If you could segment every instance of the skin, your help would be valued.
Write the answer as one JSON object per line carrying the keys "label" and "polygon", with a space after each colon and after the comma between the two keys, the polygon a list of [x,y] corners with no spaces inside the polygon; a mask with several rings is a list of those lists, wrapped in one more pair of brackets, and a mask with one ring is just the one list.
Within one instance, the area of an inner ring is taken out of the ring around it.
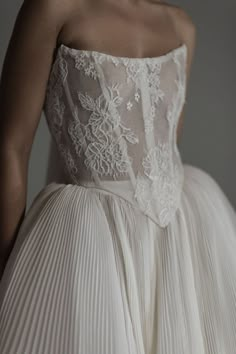
{"label": "skin", "polygon": [[[188,49],[187,76],[189,78],[195,45],[195,27],[191,19],[181,8],[158,1],[136,0],[25,0],[19,11],[5,57],[0,84],[0,166],[2,173],[0,179],[0,278],[15,241],[17,233],[25,215],[27,192],[27,179],[29,159],[34,139],[41,115],[51,66],[55,58],[56,50],[61,43],[74,48],[94,50],[119,56],[138,57],[150,57],[162,55],[185,43]],[[183,111],[180,117],[177,131],[178,141],[182,130],[183,116]]]}

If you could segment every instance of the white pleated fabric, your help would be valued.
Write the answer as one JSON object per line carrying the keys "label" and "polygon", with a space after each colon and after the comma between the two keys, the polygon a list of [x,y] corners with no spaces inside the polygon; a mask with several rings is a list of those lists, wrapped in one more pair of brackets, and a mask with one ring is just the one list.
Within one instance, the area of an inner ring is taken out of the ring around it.
{"label": "white pleated fabric", "polygon": [[69,184],[49,183],[35,198],[24,220],[0,283],[0,354],[235,354],[236,336],[236,214],[220,187],[207,173],[196,167],[184,165],[184,183],[180,206],[171,222],[166,228],[162,228],[124,199],[114,194],[93,188]]}

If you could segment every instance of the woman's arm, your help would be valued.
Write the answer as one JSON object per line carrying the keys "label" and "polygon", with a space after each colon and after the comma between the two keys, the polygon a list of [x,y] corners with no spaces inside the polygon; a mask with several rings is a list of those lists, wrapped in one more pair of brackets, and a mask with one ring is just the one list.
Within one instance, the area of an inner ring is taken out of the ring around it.
{"label": "woman's arm", "polygon": [[25,215],[27,191],[27,184],[28,164],[34,137],[40,120],[45,96],[46,88],[58,35],[64,22],[67,8],[63,8],[63,1],[57,0],[26,0],[21,7],[17,17],[4,61],[0,84],[0,211],[0,280],[9,255],[14,245],[17,234]]}
{"label": "woman's arm", "polygon": [[[187,81],[187,85],[186,90],[189,82],[191,69],[194,57],[196,42],[196,27],[189,15],[182,9],[178,7],[176,7],[175,12],[175,21],[176,30],[180,35],[182,39],[182,42],[186,44],[187,48],[187,62],[186,69]],[[180,115],[177,128],[177,143],[179,143],[181,137],[183,126],[184,114],[184,110],[185,106],[184,106]]]}

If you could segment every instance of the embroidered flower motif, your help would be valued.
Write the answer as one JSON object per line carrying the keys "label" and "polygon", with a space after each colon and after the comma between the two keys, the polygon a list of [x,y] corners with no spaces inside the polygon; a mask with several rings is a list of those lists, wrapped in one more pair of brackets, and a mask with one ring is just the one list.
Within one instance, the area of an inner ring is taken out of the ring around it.
{"label": "embroidered flower motif", "polygon": [[140,96],[140,95],[137,91],[135,94],[135,98],[136,102],[139,102]]}
{"label": "embroidered flower motif", "polygon": [[136,180],[136,186],[135,190],[134,197],[141,209],[146,213],[151,213],[154,218],[158,218],[159,224],[163,227],[167,226],[172,216],[175,211],[179,201],[180,192],[182,185],[181,180],[182,182],[181,175],[179,169],[175,166],[173,176],[169,171],[169,174],[164,175],[160,175],[153,180],[145,176],[142,176],[140,172],[138,174]]}
{"label": "embroidered flower motif", "polygon": [[143,158],[142,164],[144,168],[144,174],[149,178],[152,180],[156,180],[168,174],[168,170],[170,167],[170,148],[169,144],[162,143],[158,143],[156,146],[150,149],[146,157]]}
{"label": "embroidered flower motif", "polygon": [[133,105],[131,101],[128,101],[127,106],[127,110],[131,111],[130,110],[132,109]]}
{"label": "embroidered flower motif", "polygon": [[149,116],[147,120],[146,118],[144,121],[144,129],[146,134],[148,134],[152,132],[153,132],[154,127],[153,126],[153,117]]}
{"label": "embroidered flower motif", "polygon": [[149,82],[149,85],[151,101],[153,105],[156,104],[156,106],[164,99],[165,95],[165,94],[160,87],[160,78],[154,76],[154,79],[152,74],[151,72],[151,78]]}
{"label": "embroidered flower motif", "polygon": [[151,106],[150,110],[150,114],[146,117],[145,117],[144,121],[144,125],[145,133],[147,134],[153,132],[154,128],[154,127],[153,123],[156,116],[156,110],[154,106]]}
{"label": "embroidered flower motif", "polygon": [[151,201],[153,197],[152,196],[153,191],[150,185],[151,183],[148,179],[140,174],[140,172],[139,172],[136,178],[136,185],[134,193],[134,197],[137,201],[142,210],[146,210],[144,211],[149,212],[151,211],[151,205],[150,201]]}
{"label": "embroidered flower motif", "polygon": [[151,108],[151,112],[150,113],[152,118],[154,118],[156,114],[156,111],[154,105],[152,105]]}
{"label": "embroidered flower motif", "polygon": [[[108,98],[105,98],[104,94],[100,95],[98,98],[94,99],[87,93],[83,94],[79,91],[78,97],[83,109],[91,112],[87,124],[83,124],[78,121],[73,121],[69,124],[68,131],[74,145],[76,152],[80,155],[82,147],[86,158],[85,158],[84,162],[87,168],[102,176],[107,175],[113,176],[115,178],[120,175],[127,174],[132,162],[132,158],[129,157],[125,146],[125,141],[132,144],[138,143],[138,137],[128,128],[121,122],[121,118],[116,108],[122,104],[123,100],[119,93],[118,86],[113,84],[112,87],[107,87]],[[119,135],[114,133],[118,128],[120,131]]]}
{"label": "embroidered flower motif", "polygon": [[80,52],[78,56],[75,57],[75,68],[77,68],[79,70],[83,70],[86,76],[93,78],[95,81],[98,77],[98,74],[95,68],[95,67],[94,63],[86,61],[86,55],[84,52]]}

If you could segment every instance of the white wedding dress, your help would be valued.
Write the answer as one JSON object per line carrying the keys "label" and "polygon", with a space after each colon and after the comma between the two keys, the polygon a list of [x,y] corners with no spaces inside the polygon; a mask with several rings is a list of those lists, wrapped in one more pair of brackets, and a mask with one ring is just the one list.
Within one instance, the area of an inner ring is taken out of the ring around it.
{"label": "white wedding dress", "polygon": [[215,180],[201,169],[182,163],[176,140],[177,123],[186,98],[186,70],[187,48],[185,44],[159,57],[147,58],[129,58],[88,50],[80,50],[61,44],[51,70],[43,109],[66,174],[63,184],[54,181],[46,185],[34,199],[20,228],[16,242],[8,260],[0,285],[0,354],[236,354],[236,212]]}

